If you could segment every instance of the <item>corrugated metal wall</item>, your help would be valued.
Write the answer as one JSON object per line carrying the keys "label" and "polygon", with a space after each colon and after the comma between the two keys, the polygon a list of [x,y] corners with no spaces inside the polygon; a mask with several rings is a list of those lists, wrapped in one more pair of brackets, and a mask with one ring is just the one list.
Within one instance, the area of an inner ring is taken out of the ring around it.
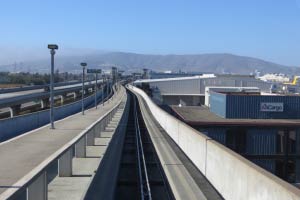
{"label": "corrugated metal wall", "polygon": [[255,159],[251,159],[252,162],[261,167],[272,173],[276,173],[275,172],[276,167],[275,160],[271,160]]}
{"label": "corrugated metal wall", "polygon": [[[271,129],[247,128],[247,133],[246,154],[257,155],[271,155],[276,154],[276,137],[278,130],[279,129]],[[215,140],[223,144],[225,144],[226,140],[226,131],[233,128],[227,127],[209,127],[207,128],[198,128],[199,131],[205,134]]]}
{"label": "corrugated metal wall", "polygon": [[[231,95],[227,95],[226,108],[226,118],[241,118],[264,119],[300,119],[300,96],[253,96]],[[283,112],[266,112],[260,111],[260,102],[275,102],[273,103],[282,102],[283,104]]]}
{"label": "corrugated metal wall", "polygon": [[167,80],[161,81],[149,82],[150,87],[156,87],[160,90],[162,94],[205,94],[205,87],[212,86],[217,86],[240,87],[256,87],[260,88],[262,92],[269,92],[272,84],[257,80],[252,77],[241,77],[237,76],[229,77],[225,77],[219,76],[221,77],[207,78],[193,78],[185,80]]}
{"label": "corrugated metal wall", "polygon": [[160,90],[161,94],[200,94],[200,80],[198,77],[197,79],[195,78],[196,79],[180,80],[161,81],[154,82],[150,82],[150,87],[156,87]]}
{"label": "corrugated metal wall", "polygon": [[220,78],[210,78],[202,79],[202,80],[201,84],[202,83],[200,87],[200,92],[201,94],[205,94],[205,87],[214,86],[219,86],[226,87],[226,86],[230,87],[235,86],[235,80],[230,79],[226,78],[222,78],[222,77]]}
{"label": "corrugated metal wall", "polygon": [[[299,154],[300,152],[300,128],[296,130],[296,153]],[[300,182],[300,159],[296,159],[296,182]]]}
{"label": "corrugated metal wall", "polygon": [[208,132],[207,135],[208,136],[213,139],[224,145],[225,145],[226,141],[226,129],[224,128],[220,128],[216,127],[214,128],[208,128],[207,131]]}
{"label": "corrugated metal wall", "polygon": [[[276,135],[278,130],[276,129],[267,129],[251,128],[247,128],[247,136],[246,151],[245,153],[249,155],[275,155],[276,153]],[[227,130],[232,129],[229,127],[210,127],[206,128],[199,128],[197,129],[211,138],[226,146],[226,134]],[[273,173],[275,173],[275,160],[257,159],[251,159],[254,163]]]}
{"label": "corrugated metal wall", "polygon": [[[247,130],[246,155],[276,155],[277,153],[276,148],[277,150],[277,142],[276,140],[278,130],[284,129],[284,127],[276,129],[272,128],[256,128],[248,127]],[[231,129],[231,127],[214,127],[200,128],[198,127],[197,129],[211,138],[226,146],[226,134],[227,130]],[[276,167],[276,160],[266,159],[250,159],[251,161],[272,173],[275,173]],[[299,168],[300,164],[300,160],[298,158],[296,161],[296,182],[300,182],[300,172]],[[296,147],[298,153],[300,150],[300,144],[299,146],[300,138],[300,130],[296,129],[297,134],[296,139],[298,145]]]}
{"label": "corrugated metal wall", "polygon": [[247,145],[246,152],[247,154],[272,155],[276,153],[276,137],[278,130],[276,129],[260,129],[254,128],[256,129],[248,129],[247,132]]}

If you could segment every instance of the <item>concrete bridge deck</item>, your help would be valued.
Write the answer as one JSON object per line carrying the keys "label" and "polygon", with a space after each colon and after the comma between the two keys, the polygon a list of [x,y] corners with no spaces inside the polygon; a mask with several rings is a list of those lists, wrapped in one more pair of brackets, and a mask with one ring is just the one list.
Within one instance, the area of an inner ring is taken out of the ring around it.
{"label": "concrete bridge deck", "polygon": [[124,88],[117,92],[111,100],[103,105],[99,105],[97,110],[93,108],[86,111],[84,116],[80,113],[68,117],[55,123],[55,129],[51,130],[49,125],[40,128],[27,133],[23,135],[2,143],[0,145],[0,200],[5,190],[13,188],[17,190],[22,184],[19,180],[26,178],[31,173],[35,173],[36,168],[44,163],[50,162],[52,155],[69,143],[85,131],[102,116],[118,104],[125,94]]}

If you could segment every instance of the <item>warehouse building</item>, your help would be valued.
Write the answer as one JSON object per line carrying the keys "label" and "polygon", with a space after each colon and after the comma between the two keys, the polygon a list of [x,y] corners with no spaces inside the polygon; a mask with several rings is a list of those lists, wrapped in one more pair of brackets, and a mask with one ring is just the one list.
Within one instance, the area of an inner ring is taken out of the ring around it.
{"label": "warehouse building", "polygon": [[253,76],[247,75],[234,75],[202,74],[203,75],[186,77],[166,78],[154,79],[138,80],[134,82],[135,86],[139,86],[147,84],[156,94],[155,96],[161,100],[160,104],[169,105],[177,105],[181,104],[189,106],[202,105],[205,103],[205,89],[208,87],[228,87],[251,88],[258,88],[262,92],[271,93],[273,87],[273,83],[268,83],[257,79]]}
{"label": "warehouse building", "polygon": [[300,183],[300,96],[264,95],[253,92],[216,92],[212,91],[210,94],[209,107],[205,106],[172,106],[175,115],[179,118],[200,131],[223,144],[257,164],[291,183]]}

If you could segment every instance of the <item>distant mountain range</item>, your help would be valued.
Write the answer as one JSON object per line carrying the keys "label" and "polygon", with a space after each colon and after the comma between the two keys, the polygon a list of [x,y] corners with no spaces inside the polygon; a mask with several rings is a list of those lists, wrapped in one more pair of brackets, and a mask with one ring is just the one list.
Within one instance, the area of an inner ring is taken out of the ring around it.
{"label": "distant mountain range", "polygon": [[[252,73],[257,70],[263,73],[282,73],[291,75],[300,74],[300,68],[281,65],[255,58],[240,56],[229,54],[208,54],[186,55],[153,55],[118,52],[112,52],[108,53],[101,53],[82,56],[60,56],[57,53],[56,62],[56,70],[72,72],[81,71],[79,63],[83,61],[87,62],[89,67],[94,68],[102,68],[106,69],[113,65],[117,66],[117,67],[126,71],[134,71],[146,68],[157,71],[164,71],[166,70],[190,72],[202,72],[225,73],[248,74]],[[42,72],[49,72],[50,59],[46,60],[42,60],[32,61],[0,66],[0,71],[8,71],[15,72],[19,71]]]}

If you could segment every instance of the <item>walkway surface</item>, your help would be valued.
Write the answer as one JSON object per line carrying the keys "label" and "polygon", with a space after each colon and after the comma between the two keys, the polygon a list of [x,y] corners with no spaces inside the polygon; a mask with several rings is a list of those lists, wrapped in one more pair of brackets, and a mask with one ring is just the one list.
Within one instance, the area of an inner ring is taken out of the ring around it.
{"label": "walkway surface", "polygon": [[[117,127],[117,123],[121,118],[122,109],[118,108],[120,112],[115,114],[113,118],[106,127],[106,129],[100,132],[100,137],[96,137],[94,140],[94,146],[86,146],[86,157],[82,158],[78,158],[74,157],[72,160],[72,176],[68,177],[64,177],[56,176],[52,182],[48,186],[48,199],[51,200],[61,199],[66,200],[81,200],[83,197],[90,183],[92,178],[100,163],[113,136]],[[107,129],[113,129],[114,130],[108,131]]]}
{"label": "walkway surface", "polygon": [[121,91],[114,95],[113,99],[103,105],[98,106],[97,110],[94,108],[85,111],[85,115],[84,116],[80,113],[68,117],[55,123],[55,129],[51,130],[49,125],[40,128],[24,134],[18,137],[0,144],[0,194],[4,192],[6,189],[10,188],[19,180],[29,173],[40,164],[61,148],[67,143],[69,142],[101,117],[119,103],[122,97],[125,93],[125,89],[123,87]]}

